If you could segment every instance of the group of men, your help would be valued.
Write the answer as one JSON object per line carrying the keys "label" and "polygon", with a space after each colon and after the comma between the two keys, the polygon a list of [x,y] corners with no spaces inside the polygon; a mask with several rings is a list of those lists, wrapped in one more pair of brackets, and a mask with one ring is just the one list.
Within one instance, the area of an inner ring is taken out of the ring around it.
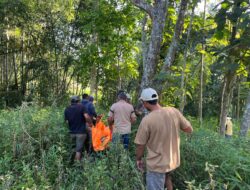
{"label": "group of men", "polygon": [[83,94],[82,97],[82,102],[80,102],[80,100],[79,96],[72,96],[71,99],[71,104],[65,109],[64,114],[65,120],[68,124],[69,128],[70,136],[74,150],[71,156],[71,160],[81,160],[82,155],[82,151],[85,145],[87,152],[91,152],[92,150],[91,139],[91,128],[95,122],[97,116],[94,105],[93,104],[94,99],[93,97],[88,95],[89,94]]}
{"label": "group of men", "polygon": [[[145,149],[147,149],[146,165],[147,173],[146,178],[147,190],[163,190],[166,186],[168,190],[172,190],[173,187],[170,175],[180,164],[180,137],[179,132],[181,130],[187,133],[191,133],[193,130],[189,121],[176,109],[172,107],[161,107],[158,101],[158,94],[153,88],[147,88],[143,90],[139,99],[147,111],[148,109],[148,114],[144,116],[138,128],[134,142],[136,145],[136,164],[138,169],[143,172],[145,171],[143,157]],[[136,120],[135,112],[133,106],[129,103],[127,94],[122,91],[118,93],[118,101],[111,106],[108,116],[108,123],[112,133],[112,142],[121,142],[126,150],[128,148],[130,140],[131,126]],[[82,147],[79,142],[88,135],[84,135],[84,130],[71,130],[71,126],[74,122],[78,123],[83,122],[82,126],[84,126],[86,121],[88,127],[93,125],[93,121],[87,113],[86,108],[81,104],[77,104],[71,100],[71,105],[65,111],[65,119],[68,121],[72,138],[76,143],[76,155],[78,155],[77,151],[81,151]],[[79,110],[79,114],[73,117],[72,115],[78,111],[72,112],[72,105],[77,110]],[[80,132],[79,138],[78,136],[75,132]],[[79,118],[78,122],[74,121]],[[76,157],[77,160],[80,157]]]}

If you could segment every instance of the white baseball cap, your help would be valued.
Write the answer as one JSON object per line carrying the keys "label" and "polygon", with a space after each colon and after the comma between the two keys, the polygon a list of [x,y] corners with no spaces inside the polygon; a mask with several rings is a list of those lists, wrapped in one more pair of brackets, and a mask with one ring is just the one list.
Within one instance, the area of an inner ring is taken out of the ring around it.
{"label": "white baseball cap", "polygon": [[150,88],[147,88],[143,90],[139,99],[143,101],[147,101],[156,100],[158,99],[158,95],[156,91],[154,89]]}

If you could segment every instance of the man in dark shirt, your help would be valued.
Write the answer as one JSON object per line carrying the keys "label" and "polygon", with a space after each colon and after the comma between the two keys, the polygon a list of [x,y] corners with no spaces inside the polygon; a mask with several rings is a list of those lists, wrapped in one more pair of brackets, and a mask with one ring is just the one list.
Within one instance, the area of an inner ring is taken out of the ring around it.
{"label": "man in dark shirt", "polygon": [[[88,94],[84,93],[82,96],[82,100],[81,102],[82,104],[85,108],[93,123],[95,125],[96,118],[97,116],[94,105],[93,104],[94,99],[93,96],[89,96]],[[92,135],[91,128],[87,128],[89,129],[87,132],[87,136],[85,144],[85,147],[87,151],[87,153],[92,153],[93,149],[92,144]]]}
{"label": "man in dark shirt", "polygon": [[96,121],[97,113],[96,114],[95,108],[93,103],[94,101],[94,97],[93,96],[89,96],[89,103],[87,107],[87,111],[93,122],[95,125]]}
{"label": "man in dark shirt", "polygon": [[68,123],[70,136],[75,149],[74,151],[75,155],[75,160],[81,160],[83,145],[85,141],[86,140],[87,132],[86,122],[91,126],[93,125],[91,120],[88,114],[87,115],[87,111],[83,105],[78,103],[80,100],[78,96],[72,96],[71,99],[71,105],[66,108],[64,113],[65,117],[65,121]]}
{"label": "man in dark shirt", "polygon": [[82,95],[82,102],[81,100],[82,105],[84,105],[86,109],[87,109],[89,102],[89,95],[85,93]]}

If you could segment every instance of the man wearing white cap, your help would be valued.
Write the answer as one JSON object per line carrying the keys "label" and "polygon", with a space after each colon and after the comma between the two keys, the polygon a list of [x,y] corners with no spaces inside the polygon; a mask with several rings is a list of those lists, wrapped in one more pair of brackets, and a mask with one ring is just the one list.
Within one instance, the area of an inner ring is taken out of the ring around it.
{"label": "man wearing white cap", "polygon": [[173,188],[171,179],[170,172],[176,169],[180,164],[180,140],[179,131],[181,130],[187,133],[191,133],[193,130],[191,125],[181,113],[176,109],[172,107],[161,107],[158,103],[158,95],[156,91],[151,88],[147,88],[142,91],[140,99],[143,103],[143,106],[151,112],[143,118],[138,129],[134,143],[135,142],[137,144],[136,153],[136,160],[137,166],[139,170],[143,171],[143,163],[142,159],[144,152],[145,148],[147,148],[147,156],[146,160],[147,174],[146,181],[148,190],[163,190],[165,184],[168,190],[172,190]]}

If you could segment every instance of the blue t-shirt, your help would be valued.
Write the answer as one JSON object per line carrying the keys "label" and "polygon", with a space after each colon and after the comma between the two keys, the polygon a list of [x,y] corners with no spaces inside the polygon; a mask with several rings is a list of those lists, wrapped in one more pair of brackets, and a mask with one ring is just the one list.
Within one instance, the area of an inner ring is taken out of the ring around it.
{"label": "blue t-shirt", "polygon": [[82,99],[82,102],[81,102],[83,106],[87,109],[89,102],[89,100],[87,99]]}
{"label": "blue t-shirt", "polygon": [[83,99],[81,103],[82,103],[82,104],[85,108],[90,117],[92,118],[97,116],[97,114],[95,110],[95,108],[93,104],[93,103],[86,99]]}
{"label": "blue t-shirt", "polygon": [[97,117],[97,112],[96,114],[95,108],[92,102],[89,102],[87,109],[87,111],[91,118],[96,117]]}
{"label": "blue t-shirt", "polygon": [[72,104],[68,107],[66,108],[64,113],[65,117],[65,121],[66,119],[68,121],[70,133],[75,134],[82,134],[86,133],[86,121],[84,115],[87,112],[85,108],[82,104],[78,104],[78,103],[76,104]]}

